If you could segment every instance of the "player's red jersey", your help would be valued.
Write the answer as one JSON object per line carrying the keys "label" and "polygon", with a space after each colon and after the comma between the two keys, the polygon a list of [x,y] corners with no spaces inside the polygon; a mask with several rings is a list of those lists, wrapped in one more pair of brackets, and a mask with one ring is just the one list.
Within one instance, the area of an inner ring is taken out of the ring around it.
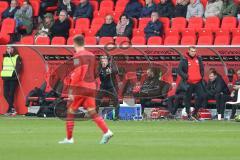
{"label": "player's red jersey", "polygon": [[94,75],[95,71],[95,55],[89,51],[83,50],[84,51],[80,51],[74,55],[73,59],[74,69],[71,73],[70,76],[70,90],[71,88],[73,96],[75,97],[73,103],[70,105],[75,109],[79,107],[82,106],[85,108],[91,107],[95,107],[95,103],[96,85],[96,80]]}

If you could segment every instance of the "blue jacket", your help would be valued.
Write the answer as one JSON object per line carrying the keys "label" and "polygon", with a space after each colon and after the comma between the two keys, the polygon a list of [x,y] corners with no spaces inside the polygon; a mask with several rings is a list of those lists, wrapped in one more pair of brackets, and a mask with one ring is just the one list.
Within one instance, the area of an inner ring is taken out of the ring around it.
{"label": "blue jacket", "polygon": [[78,4],[80,5],[76,7],[75,10],[73,17],[80,18],[88,18],[92,19],[93,15],[93,8],[89,2],[87,4],[83,6],[80,4]]}
{"label": "blue jacket", "polygon": [[[144,30],[146,39],[150,38],[148,37],[157,36],[162,36],[163,27],[162,23],[158,20],[157,21],[153,23],[151,20],[147,25]],[[157,31],[159,33],[157,33],[153,31]]]}
{"label": "blue jacket", "polygon": [[126,14],[128,17],[133,18],[139,18],[141,13],[142,7],[140,3],[136,0],[133,0],[129,2],[128,3],[125,9],[124,14]]}
{"label": "blue jacket", "polygon": [[140,17],[150,17],[152,12],[155,11],[156,11],[156,4],[153,3],[153,5],[149,7],[147,6],[143,7],[141,12]]}

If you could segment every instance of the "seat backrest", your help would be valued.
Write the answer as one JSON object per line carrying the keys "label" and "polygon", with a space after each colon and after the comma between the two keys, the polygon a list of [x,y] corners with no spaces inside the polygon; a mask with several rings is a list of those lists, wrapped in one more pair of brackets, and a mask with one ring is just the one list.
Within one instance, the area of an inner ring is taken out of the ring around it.
{"label": "seat backrest", "polygon": [[94,11],[97,11],[99,9],[99,5],[98,1],[94,0],[90,0],[89,2],[93,8]]}
{"label": "seat backrest", "polygon": [[103,0],[102,2],[101,0],[100,7],[99,11],[107,10],[108,11],[113,11],[114,7],[114,2],[111,0]]}
{"label": "seat backrest", "polygon": [[37,1],[31,0],[30,3],[32,7],[33,11],[33,16],[35,17],[39,16],[40,6],[40,1]]}
{"label": "seat backrest", "polygon": [[122,45],[126,44],[124,45],[128,45],[130,41],[128,37],[117,37],[115,41],[115,44],[118,45],[122,44]]}
{"label": "seat backrest", "polygon": [[213,43],[213,36],[200,36],[198,39],[198,43],[196,44],[201,45],[212,45]]}
{"label": "seat backrest", "polygon": [[73,45],[73,37],[69,37],[67,41],[67,45]]}
{"label": "seat backrest", "polygon": [[150,37],[148,40],[147,44],[150,45],[162,45],[162,41],[163,41],[161,37],[157,36],[152,36],[154,37]]}
{"label": "seat backrest", "polygon": [[8,5],[9,7],[8,2],[4,1],[0,1],[0,13],[4,12],[8,7]]}
{"label": "seat backrest", "polygon": [[201,17],[191,17],[190,19],[189,17],[188,24],[188,28],[192,28],[197,31],[198,29],[202,28],[204,23],[203,22],[203,18]]}
{"label": "seat backrest", "polygon": [[97,43],[96,38],[94,37],[85,37],[85,44],[88,45],[96,45]]}
{"label": "seat backrest", "polygon": [[230,41],[230,37],[225,35],[226,36],[218,36],[215,38],[214,45],[229,45]]}
{"label": "seat backrest", "polygon": [[141,36],[142,37],[138,36],[135,36],[137,37],[133,37],[131,41],[132,45],[145,45],[146,43],[146,42],[145,38]]}
{"label": "seat backrest", "polygon": [[49,37],[37,37],[37,39],[35,41],[35,45],[49,45],[50,44],[50,40]]}
{"label": "seat backrest", "polygon": [[172,18],[172,21],[171,28],[177,29],[181,31],[182,29],[186,28],[187,24],[187,22],[185,18],[183,17],[175,17],[177,18]]}
{"label": "seat backrest", "polygon": [[1,33],[6,33],[6,34],[10,33],[14,33],[15,31],[15,27],[16,23],[14,19],[10,18],[7,18],[3,20],[1,29]]}
{"label": "seat backrest", "polygon": [[65,45],[66,41],[67,40],[63,37],[53,37],[52,42],[51,40],[51,45]]}
{"label": "seat backrest", "polygon": [[211,28],[213,32],[215,29],[218,29],[220,25],[220,19],[217,17],[210,17],[206,18],[205,24],[205,28]]}
{"label": "seat backrest", "polygon": [[150,21],[152,20],[149,18],[140,18],[139,20],[139,24],[138,28],[140,29],[144,29],[147,25],[149,22]]}
{"label": "seat backrest", "polygon": [[103,25],[105,21],[104,22],[104,18],[94,18],[92,21],[91,28],[96,28],[94,27],[98,28],[99,26],[99,28]]}
{"label": "seat backrest", "polygon": [[236,17],[226,16],[228,17],[223,17],[221,27],[223,29],[231,29],[236,27],[237,25],[237,18]]}
{"label": "seat backrest", "polygon": [[164,45],[178,45],[179,43],[179,36],[167,36],[164,41]]}
{"label": "seat backrest", "polygon": [[85,30],[90,28],[90,20],[87,18],[79,18],[76,20],[75,27],[76,29],[80,29]]}
{"label": "seat backrest", "polygon": [[32,36],[24,36],[26,37],[21,38],[20,43],[22,44],[29,45],[33,45],[34,43],[34,37]]}
{"label": "seat backrest", "polygon": [[113,37],[101,37],[99,43],[99,45],[104,45],[109,44],[114,42]]}

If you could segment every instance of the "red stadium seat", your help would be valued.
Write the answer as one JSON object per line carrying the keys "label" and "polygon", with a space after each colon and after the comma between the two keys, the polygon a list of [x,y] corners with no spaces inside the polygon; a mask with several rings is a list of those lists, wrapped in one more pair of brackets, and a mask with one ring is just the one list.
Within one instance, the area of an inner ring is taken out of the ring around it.
{"label": "red stadium seat", "polygon": [[230,36],[225,36],[227,35],[223,36],[216,36],[215,38],[214,45],[229,45],[230,43]]}
{"label": "red stadium seat", "polygon": [[57,10],[57,6],[49,6],[51,7],[47,7],[46,10],[48,12],[53,12]]}
{"label": "red stadium seat", "polygon": [[228,16],[230,17],[226,16],[228,17],[223,17],[221,27],[222,29],[226,29],[229,30],[233,28],[236,28],[237,24],[237,18],[236,17],[232,17]]}
{"label": "red stadium seat", "polygon": [[127,45],[131,42],[130,41],[128,37],[117,37],[115,41],[115,44],[118,45],[125,45],[123,44]]}
{"label": "red stadium seat", "polygon": [[231,31],[233,37],[238,36],[240,36],[240,28],[233,28]]}
{"label": "red stadium seat", "polygon": [[139,20],[139,24],[138,29],[143,30],[144,30],[144,29],[151,20],[151,18],[140,18]]}
{"label": "red stadium seat", "polygon": [[114,9],[114,2],[111,0],[102,0],[100,4],[100,5],[99,11],[108,11],[112,12]]}
{"label": "red stadium seat", "polygon": [[75,23],[75,29],[82,29],[80,30],[85,31],[89,29],[90,27],[90,20],[87,18],[78,18]]}
{"label": "red stadium seat", "polygon": [[[89,2],[93,8],[94,11],[97,11],[99,9],[99,5],[98,1],[94,0],[90,0]],[[78,0],[78,1],[79,1],[80,0]]]}
{"label": "red stadium seat", "polygon": [[63,37],[53,37],[51,43],[51,45],[65,45],[66,43],[66,39]]}
{"label": "red stadium seat", "polygon": [[33,9],[33,16],[36,17],[39,15],[40,7],[40,2],[38,1],[31,0],[30,2]]}
{"label": "red stadium seat", "polygon": [[202,5],[203,4],[205,10],[208,0],[201,0]]}
{"label": "red stadium seat", "polygon": [[235,45],[240,45],[240,36],[234,36],[232,39],[232,43],[230,44]]}
{"label": "red stadium seat", "polygon": [[147,45],[162,45],[163,41],[161,37],[157,36],[153,36],[152,38],[151,36],[148,40]]}
{"label": "red stadium seat", "polygon": [[181,31],[186,28],[187,24],[187,22],[185,18],[183,17],[178,17],[176,18],[172,18],[172,22],[171,27],[173,29],[178,29],[176,30]]}
{"label": "red stadium seat", "polygon": [[30,35],[31,36],[26,36],[22,38],[21,37],[20,44],[30,45],[33,45],[34,43],[34,37]]}
{"label": "red stadium seat", "polygon": [[75,37],[69,37],[67,41],[67,45],[73,45],[73,38]]}
{"label": "red stadium seat", "polygon": [[170,28],[165,31],[165,36],[179,36],[179,33],[177,29],[172,29]]}
{"label": "red stadium seat", "polygon": [[0,45],[5,45],[9,43],[10,41],[10,35],[4,33],[0,33]]}
{"label": "red stadium seat", "polygon": [[85,44],[88,45],[96,45],[97,43],[96,38],[94,37],[85,37]]}
{"label": "red stadium seat", "polygon": [[50,43],[50,41],[49,37],[38,37],[35,41],[35,45],[49,45]]}
{"label": "red stadium seat", "polygon": [[69,31],[69,36],[74,36],[78,34],[83,34],[83,31],[81,29],[77,29],[71,28]]}
{"label": "red stadium seat", "polygon": [[202,35],[204,36],[199,36],[198,39],[198,43],[196,44],[201,45],[212,45],[213,43],[213,36],[211,35]]}
{"label": "red stadium seat", "polygon": [[215,36],[229,36],[230,33],[228,29],[217,29],[215,32]]}
{"label": "red stadium seat", "polygon": [[9,34],[11,34],[15,32],[15,27],[16,23],[14,19],[10,18],[5,18],[7,19],[4,19],[2,23],[1,32],[0,33]]}
{"label": "red stadium seat", "polygon": [[133,37],[131,41],[132,45],[145,45],[146,43],[146,42],[145,38],[141,36],[142,37],[138,36],[134,36],[136,37]]}
{"label": "red stadium seat", "polygon": [[166,38],[165,36],[164,45],[178,45],[179,43],[179,36],[167,36]]}
{"label": "red stadium seat", "polygon": [[185,35],[187,36],[183,36],[181,40],[181,45],[195,45],[196,43],[196,36],[190,35]]}
{"label": "red stadium seat", "polygon": [[167,28],[168,30],[170,26],[170,21],[168,17],[161,17],[160,16],[159,21],[163,23],[163,27],[166,32]]}
{"label": "red stadium seat", "polygon": [[133,24],[133,28],[137,28],[138,26],[138,19],[134,18],[132,18]]}
{"label": "red stadium seat", "polygon": [[101,37],[99,43],[99,45],[114,44],[114,40],[113,37]]}
{"label": "red stadium seat", "polygon": [[91,29],[93,28],[98,29],[100,29],[102,25],[103,25],[105,21],[104,18],[95,18],[92,20]]}
{"label": "red stadium seat", "polygon": [[0,1],[0,16],[2,13],[3,12],[7,9],[9,5],[8,6],[8,2],[4,1]]}
{"label": "red stadium seat", "polygon": [[206,29],[211,29],[213,32],[217,30],[220,26],[220,19],[217,17],[208,17],[207,19],[206,17],[205,26]]}
{"label": "red stadium seat", "polygon": [[211,29],[210,28],[206,29],[207,28],[203,28],[199,30],[198,33],[199,36],[212,36],[213,33]]}
{"label": "red stadium seat", "polygon": [[87,31],[84,32],[85,36],[86,36],[90,37],[95,36],[98,31],[98,28],[95,28],[91,29]]}
{"label": "red stadium seat", "polygon": [[194,29],[192,28],[187,28],[185,29],[181,32],[182,36],[196,36],[196,33]]}
{"label": "red stadium seat", "polygon": [[191,17],[190,19],[189,17],[188,24],[188,28],[191,28],[195,30],[196,31],[200,31],[198,30],[202,28],[204,23],[203,22],[203,18],[201,17]]}
{"label": "red stadium seat", "polygon": [[120,12],[112,12],[113,18],[114,18],[114,22],[117,24],[120,18],[120,16],[124,13]]}
{"label": "red stadium seat", "polygon": [[128,0],[118,0],[117,2],[116,0],[115,11],[116,12],[123,12],[125,9],[126,5],[128,2]]}
{"label": "red stadium seat", "polygon": [[137,29],[133,29],[133,36],[145,36],[144,30],[142,29],[143,30]]}

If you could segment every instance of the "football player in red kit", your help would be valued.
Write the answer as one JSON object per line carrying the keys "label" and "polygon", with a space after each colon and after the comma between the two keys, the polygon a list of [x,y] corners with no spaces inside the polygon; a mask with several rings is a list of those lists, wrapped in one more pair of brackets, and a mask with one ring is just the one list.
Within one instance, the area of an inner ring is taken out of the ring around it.
{"label": "football player in red kit", "polygon": [[103,134],[102,141],[101,139],[100,144],[106,144],[113,135],[113,134],[108,128],[105,122],[102,117],[97,114],[96,109],[95,99],[96,89],[96,83],[94,74],[95,72],[95,58],[94,54],[84,49],[84,37],[80,35],[74,37],[73,42],[76,53],[74,54],[73,59],[74,70],[70,73],[69,78],[70,78],[68,95],[70,100],[68,103],[68,107],[66,121],[66,132],[67,136],[64,140],[59,142],[61,144],[69,144],[74,143],[73,135],[74,123],[74,115],[76,111],[77,111],[79,107],[83,107],[87,110],[89,115],[99,128],[102,130]]}

